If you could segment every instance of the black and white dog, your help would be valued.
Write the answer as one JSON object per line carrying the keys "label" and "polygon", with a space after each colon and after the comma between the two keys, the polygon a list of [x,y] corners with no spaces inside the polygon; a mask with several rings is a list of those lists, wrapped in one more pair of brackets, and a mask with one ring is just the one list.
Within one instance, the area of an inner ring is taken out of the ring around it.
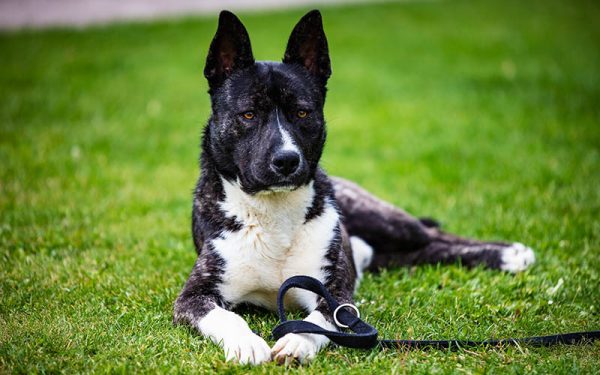
{"label": "black and white dog", "polygon": [[[266,341],[252,332],[245,321],[230,309],[241,304],[253,304],[269,309],[275,309],[277,291],[284,280],[295,275],[309,275],[322,281],[340,302],[352,303],[354,292],[364,270],[390,266],[459,261],[468,266],[483,265],[493,268],[514,272],[527,268],[534,260],[534,251],[518,243],[491,243],[465,239],[441,231],[433,220],[415,218],[395,207],[374,197],[350,181],[328,177],[319,165],[326,134],[323,111],[327,81],[331,73],[327,42],[319,12],[315,10],[305,15],[293,29],[282,63],[255,61],[246,29],[234,14],[224,11],[220,14],[218,29],[208,52],[204,73],[209,83],[212,113],[203,134],[200,177],[194,195],[192,219],[193,237],[198,256],[190,276],[174,305],[174,322],[190,325],[222,347],[227,360],[256,364],[274,359],[280,363],[288,360],[309,361],[329,341],[325,336],[306,334],[287,334],[271,348]],[[307,320],[330,330],[336,329],[330,312],[324,302],[308,291],[291,290],[285,302],[287,306],[308,311]]]}

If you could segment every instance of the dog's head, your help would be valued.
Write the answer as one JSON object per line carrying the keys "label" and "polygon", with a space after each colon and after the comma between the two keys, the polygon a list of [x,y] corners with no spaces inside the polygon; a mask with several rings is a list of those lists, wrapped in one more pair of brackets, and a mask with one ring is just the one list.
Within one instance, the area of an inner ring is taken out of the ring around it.
{"label": "dog's head", "polygon": [[327,42],[323,29],[320,12],[313,10],[305,15],[293,29],[282,62],[255,62],[248,34],[244,26],[234,14],[224,11],[220,14],[218,28],[210,47],[204,72],[209,84],[212,109],[212,115],[205,133],[204,152],[209,152],[219,174],[230,181],[237,181],[245,192],[251,194],[292,190],[308,183],[313,179],[325,143],[325,125],[323,111],[327,81],[331,73]]}

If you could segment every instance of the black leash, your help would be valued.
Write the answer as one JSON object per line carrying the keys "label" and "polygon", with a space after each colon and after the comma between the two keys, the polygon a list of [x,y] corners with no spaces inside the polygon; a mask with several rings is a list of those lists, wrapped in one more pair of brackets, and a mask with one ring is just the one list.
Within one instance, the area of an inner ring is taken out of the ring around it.
{"label": "black leash", "polygon": [[[600,331],[591,331],[512,339],[514,338],[481,341],[459,340],[378,340],[378,331],[372,326],[360,319],[358,309],[350,304],[339,304],[319,280],[307,276],[295,276],[286,280],[279,289],[277,301],[280,320],[280,324],[273,329],[272,334],[276,340],[288,333],[308,333],[325,335],[332,341],[339,345],[352,348],[369,349],[378,346],[390,348],[423,348],[427,347],[440,348],[454,348],[478,346],[491,346],[517,344],[523,344],[535,346],[547,346],[559,344],[578,344],[600,339]],[[286,317],[283,304],[285,293],[291,288],[299,288],[314,292],[324,298],[333,314],[336,325],[341,328],[349,328],[353,333],[347,333],[340,331],[329,331],[317,325],[303,320],[289,321]],[[346,307],[353,309],[357,312],[356,316],[346,309]]]}

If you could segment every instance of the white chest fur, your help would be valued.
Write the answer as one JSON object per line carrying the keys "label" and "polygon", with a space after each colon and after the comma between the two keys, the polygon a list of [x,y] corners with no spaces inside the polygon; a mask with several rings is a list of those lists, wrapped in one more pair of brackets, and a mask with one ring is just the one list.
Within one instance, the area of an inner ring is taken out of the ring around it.
{"label": "white chest fur", "polygon": [[[334,235],[334,231],[340,217],[331,203],[327,202],[323,214],[305,224],[305,215],[312,202],[314,194],[312,183],[293,191],[262,194],[251,196],[246,194],[235,184],[223,180],[226,199],[220,205],[228,217],[236,217],[243,226],[241,230],[234,232],[226,231],[222,233],[221,237],[213,241],[214,248],[226,262],[224,275],[220,290],[224,298],[234,304],[246,302],[272,309],[276,309],[276,297],[279,286],[288,278],[295,275],[310,275],[324,282],[326,276],[322,268],[326,265],[325,256]],[[315,296],[309,292],[292,290],[285,302],[291,305],[311,309],[315,307]]]}

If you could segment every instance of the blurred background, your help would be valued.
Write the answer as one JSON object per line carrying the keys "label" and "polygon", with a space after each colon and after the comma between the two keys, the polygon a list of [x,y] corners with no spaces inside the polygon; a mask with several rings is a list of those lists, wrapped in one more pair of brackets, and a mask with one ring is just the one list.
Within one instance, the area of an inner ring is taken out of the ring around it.
{"label": "blurred background", "polygon": [[0,5],[0,28],[11,29],[26,27],[71,26],[82,26],[127,20],[152,19],[188,15],[216,14],[223,9],[228,9],[234,11],[259,11],[300,7],[342,4],[365,2],[365,0],[220,0],[132,0],[125,1],[118,0],[1,0]]}
{"label": "blurred background", "polygon": [[[321,8],[333,67],[326,104],[328,137],[322,165],[330,173],[352,179],[383,198],[415,214],[437,218],[447,230],[482,239],[520,241],[536,250],[537,264],[529,271],[515,276],[480,269],[473,271],[457,266],[390,270],[362,282],[357,297],[365,314],[388,338],[401,331],[409,338],[460,338],[479,339],[598,329],[600,317],[600,2],[583,0],[468,0],[369,2],[317,1],[0,0],[0,167],[0,372],[207,372],[225,369],[219,350],[185,330],[171,326],[171,306],[195,259],[189,228],[192,192],[197,177],[200,136],[211,109],[202,69],[221,7],[234,9],[248,29],[257,60],[280,60],[293,25],[311,8]],[[327,351],[311,370],[327,374],[348,368],[358,373],[441,372],[592,373],[598,370],[598,345],[565,349],[501,348],[475,352],[385,352]],[[246,315],[251,327],[267,338],[275,315]]]}

